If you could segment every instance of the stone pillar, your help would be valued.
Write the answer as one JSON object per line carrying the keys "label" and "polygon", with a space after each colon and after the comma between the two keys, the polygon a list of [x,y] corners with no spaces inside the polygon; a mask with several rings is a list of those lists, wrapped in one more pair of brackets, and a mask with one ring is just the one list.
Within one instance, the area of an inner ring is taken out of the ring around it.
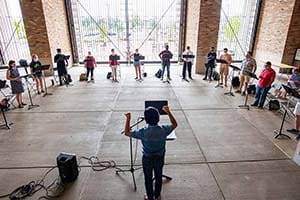
{"label": "stone pillar", "polygon": [[258,62],[264,62],[269,60],[274,63],[283,63],[291,65],[293,61],[296,49],[300,47],[300,39],[299,35],[300,29],[300,23],[299,25],[300,17],[299,13],[300,5],[300,0],[287,0],[283,1],[273,0],[264,0],[262,4],[261,11],[257,33],[257,36],[254,51],[254,55]]}
{"label": "stone pillar", "polygon": [[205,73],[205,64],[207,60],[207,54],[212,46],[217,47],[218,36],[220,19],[221,5],[222,0],[188,0],[187,7],[187,14],[186,35],[186,39],[185,44],[191,46],[191,50],[194,51],[196,56],[194,66],[195,64],[196,73],[201,74]]}
{"label": "stone pillar", "polygon": [[67,15],[64,0],[21,0],[21,5],[23,16],[24,23],[29,45],[30,50],[31,54],[37,54],[43,64],[51,64],[51,70],[47,74],[53,71],[53,64],[54,66],[53,58],[56,53],[56,48],[61,48],[64,54],[71,55],[69,64],[72,65],[72,56],[71,43],[69,31],[68,26]]}

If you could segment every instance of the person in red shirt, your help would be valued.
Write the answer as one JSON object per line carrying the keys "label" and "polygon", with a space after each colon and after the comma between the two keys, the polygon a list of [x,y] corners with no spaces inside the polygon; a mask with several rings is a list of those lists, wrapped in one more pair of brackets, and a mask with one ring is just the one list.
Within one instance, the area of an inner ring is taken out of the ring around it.
{"label": "person in red shirt", "polygon": [[271,68],[272,63],[268,61],[268,62],[265,63],[264,69],[261,73],[259,77],[260,78],[256,88],[255,102],[250,106],[258,106],[259,108],[263,108],[264,103],[268,92],[270,90],[271,86],[274,81],[276,76],[276,72]]}
{"label": "person in red shirt", "polygon": [[86,81],[88,81],[89,73],[91,73],[91,81],[95,80],[94,79],[93,76],[93,72],[96,65],[95,59],[92,55],[90,51],[88,51],[88,57],[87,55],[84,61],[85,65],[85,66],[87,70],[86,79]]}

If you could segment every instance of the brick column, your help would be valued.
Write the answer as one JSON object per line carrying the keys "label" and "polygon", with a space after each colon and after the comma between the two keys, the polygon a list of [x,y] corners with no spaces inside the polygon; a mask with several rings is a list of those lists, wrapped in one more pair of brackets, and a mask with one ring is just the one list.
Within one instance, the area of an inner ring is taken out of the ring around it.
{"label": "brick column", "polygon": [[[52,72],[53,62],[53,58],[56,53],[56,48],[61,48],[64,54],[71,55],[72,53],[70,36],[68,26],[67,17],[64,0],[21,0],[21,5],[23,16],[24,23],[29,45],[30,50],[31,54],[38,54],[40,61],[44,64],[51,64],[51,70],[46,74],[50,74]],[[72,64],[72,58],[70,58],[70,64]]]}
{"label": "brick column", "polygon": [[201,74],[205,73],[205,66],[207,54],[212,46],[217,47],[218,36],[220,19],[221,5],[221,0],[188,0],[187,11],[186,38],[185,42],[187,46],[189,45],[194,52],[196,56],[195,61],[195,65],[196,73]]}
{"label": "brick column", "polygon": [[277,63],[293,64],[294,55],[297,48],[300,48],[300,36],[299,38],[300,26],[299,22],[300,20],[299,12],[300,6],[300,0],[287,0],[283,1],[273,0],[264,0],[262,5],[258,28],[257,36],[254,50],[254,54],[258,62],[259,61],[264,62],[268,60],[272,62]]}

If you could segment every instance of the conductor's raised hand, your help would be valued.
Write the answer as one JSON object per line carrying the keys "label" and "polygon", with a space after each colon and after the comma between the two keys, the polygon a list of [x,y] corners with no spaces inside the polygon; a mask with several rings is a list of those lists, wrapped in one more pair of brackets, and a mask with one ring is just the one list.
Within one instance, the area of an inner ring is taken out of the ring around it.
{"label": "conductor's raised hand", "polygon": [[125,115],[127,119],[131,119],[131,113],[129,112],[125,114]]}
{"label": "conductor's raised hand", "polygon": [[170,111],[169,106],[165,105],[165,107],[164,105],[162,109],[165,113],[169,113]]}

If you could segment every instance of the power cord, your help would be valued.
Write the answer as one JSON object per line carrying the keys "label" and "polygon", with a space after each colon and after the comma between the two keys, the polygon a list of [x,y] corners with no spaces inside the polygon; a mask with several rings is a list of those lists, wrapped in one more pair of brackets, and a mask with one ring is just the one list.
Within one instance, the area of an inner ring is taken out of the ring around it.
{"label": "power cord", "polygon": [[97,171],[102,171],[106,170],[110,168],[117,168],[116,162],[112,160],[105,160],[101,161],[97,156],[92,156],[88,157],[83,156],[79,157],[79,163],[78,165],[80,171],[81,167],[80,166],[81,160],[87,160],[90,165],[92,169],[92,170]]}
{"label": "power cord", "polygon": [[42,179],[34,181],[30,181],[30,182],[17,188],[8,194],[0,196],[0,199],[8,197],[11,200],[21,200],[34,195],[36,193],[41,190],[43,190],[47,193],[45,195],[37,199],[47,199],[56,198],[60,196],[63,192],[64,190],[64,186],[59,177],[57,178],[52,182],[48,185],[45,185],[45,180],[47,176],[52,170],[56,168],[57,167],[52,167],[43,175]]}

